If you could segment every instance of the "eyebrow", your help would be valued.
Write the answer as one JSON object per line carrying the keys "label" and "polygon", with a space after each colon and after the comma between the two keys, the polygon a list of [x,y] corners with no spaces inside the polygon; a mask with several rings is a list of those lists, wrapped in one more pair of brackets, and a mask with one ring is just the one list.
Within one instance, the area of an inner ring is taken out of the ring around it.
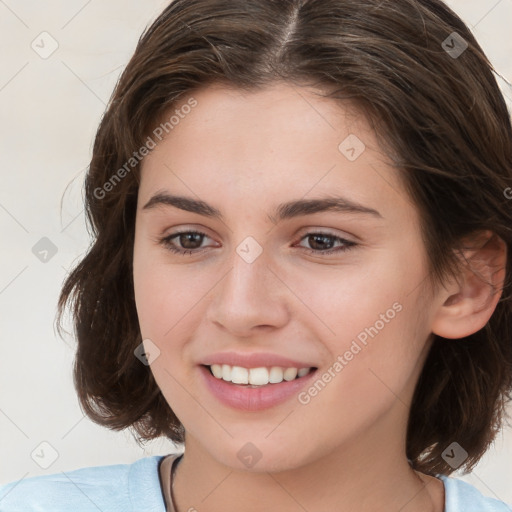
{"label": "eyebrow", "polygon": [[[303,199],[295,200],[283,203],[277,206],[272,215],[268,216],[273,223],[293,218],[321,212],[332,211],[346,213],[355,213],[374,216],[380,218],[384,218],[377,210],[340,196],[327,197],[312,199]],[[218,209],[201,200],[183,196],[169,194],[165,192],[158,192],[143,206],[142,210],[149,210],[159,206],[171,206],[186,211],[223,221],[223,215]]]}

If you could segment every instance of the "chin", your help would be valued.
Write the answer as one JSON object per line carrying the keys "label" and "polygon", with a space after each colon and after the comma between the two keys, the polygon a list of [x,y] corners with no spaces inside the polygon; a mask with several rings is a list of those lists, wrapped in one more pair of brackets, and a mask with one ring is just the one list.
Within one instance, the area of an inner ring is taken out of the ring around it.
{"label": "chin", "polygon": [[[299,447],[304,444],[299,442],[297,446],[289,444],[284,444],[279,441],[275,442],[263,439],[261,442],[257,440],[253,442],[246,440],[240,441],[232,439],[229,446],[216,445],[214,449],[209,451],[212,457],[220,463],[236,471],[256,473],[275,473],[292,470],[298,468],[307,463],[307,455]],[[250,436],[246,436],[245,439],[250,439]]]}

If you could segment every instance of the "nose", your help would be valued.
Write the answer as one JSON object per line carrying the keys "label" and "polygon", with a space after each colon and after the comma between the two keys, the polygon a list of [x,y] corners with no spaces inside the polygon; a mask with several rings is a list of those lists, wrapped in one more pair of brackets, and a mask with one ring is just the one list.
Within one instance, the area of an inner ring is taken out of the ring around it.
{"label": "nose", "polygon": [[279,272],[271,268],[269,258],[264,251],[253,261],[233,251],[228,270],[211,292],[212,296],[207,311],[207,320],[215,324],[230,335],[243,338],[254,336],[256,331],[276,329],[284,326],[289,320],[289,313],[287,288],[279,277]]}

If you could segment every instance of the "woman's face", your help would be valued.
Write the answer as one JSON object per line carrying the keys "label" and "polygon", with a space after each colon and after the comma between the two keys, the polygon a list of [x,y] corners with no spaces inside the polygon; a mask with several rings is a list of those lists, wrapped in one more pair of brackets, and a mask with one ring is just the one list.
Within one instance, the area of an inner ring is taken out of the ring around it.
{"label": "woman's face", "polygon": [[[340,450],[361,455],[361,445],[375,457],[375,450],[403,450],[409,405],[429,344],[434,306],[425,296],[427,268],[418,215],[398,179],[398,175],[380,151],[378,139],[358,112],[316,95],[309,89],[278,84],[257,93],[245,93],[216,86],[200,90],[181,104],[196,105],[179,109],[170,134],[143,160],[138,200],[134,254],[135,296],[141,331],[155,378],[166,400],[185,427],[187,444],[194,443],[222,464],[238,468],[279,471],[300,466]],[[280,372],[277,368],[317,368],[306,375],[293,379],[294,369]],[[229,382],[230,378],[242,383],[249,375],[253,383],[284,380],[255,387]],[[225,378],[215,378],[205,364],[230,365],[212,368]],[[189,251],[185,255],[172,252],[170,247]],[[328,209],[323,200],[340,202]]]}

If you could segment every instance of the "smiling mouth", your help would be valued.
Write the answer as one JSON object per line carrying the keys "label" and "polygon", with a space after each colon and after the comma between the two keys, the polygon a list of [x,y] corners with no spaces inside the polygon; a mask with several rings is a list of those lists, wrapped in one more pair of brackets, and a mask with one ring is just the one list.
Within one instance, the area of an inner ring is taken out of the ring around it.
{"label": "smiling mouth", "polygon": [[200,365],[207,369],[214,378],[239,386],[249,388],[261,388],[267,386],[272,386],[287,381],[291,381],[300,379],[315,371],[316,367],[297,368],[291,367],[281,367],[277,366],[267,367],[248,368],[223,364],[213,364],[211,365]]}

